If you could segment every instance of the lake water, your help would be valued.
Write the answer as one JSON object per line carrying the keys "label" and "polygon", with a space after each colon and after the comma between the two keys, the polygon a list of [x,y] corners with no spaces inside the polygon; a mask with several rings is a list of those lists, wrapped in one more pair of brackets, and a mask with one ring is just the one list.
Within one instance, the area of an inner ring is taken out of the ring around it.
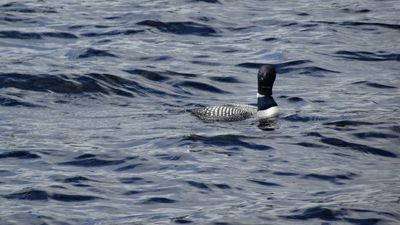
{"label": "lake water", "polygon": [[[363,224],[400,224],[400,15],[400,3],[395,0],[310,1],[210,0],[154,1],[37,0],[12,2],[2,0],[0,6],[0,224],[272,224]],[[274,64],[278,73],[274,88],[274,97],[282,113],[272,130],[260,130],[254,118],[238,122],[216,123],[204,122],[183,111],[201,106],[231,103],[255,104],[257,86],[256,73],[261,64]]]}

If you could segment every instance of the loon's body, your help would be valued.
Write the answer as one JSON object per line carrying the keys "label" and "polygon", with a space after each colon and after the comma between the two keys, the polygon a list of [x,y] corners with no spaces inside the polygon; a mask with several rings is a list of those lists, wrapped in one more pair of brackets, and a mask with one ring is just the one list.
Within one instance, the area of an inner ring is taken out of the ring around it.
{"label": "loon's body", "polygon": [[217,106],[209,106],[204,108],[200,108],[191,110],[191,113],[200,119],[207,121],[214,121],[227,122],[244,120],[256,116],[260,120],[267,120],[271,118],[277,117],[279,114],[279,109],[277,105],[272,96],[272,90],[273,84],[275,80],[276,74],[275,70],[272,66],[268,65],[264,65],[259,69],[258,76],[258,83],[257,102],[257,106],[254,106],[242,104],[228,104]]}
{"label": "loon's body", "polygon": [[195,109],[191,111],[192,114],[203,120],[208,121],[214,121],[225,122],[238,121],[242,120],[247,119],[253,116],[257,113],[257,107],[248,105],[236,104],[225,104],[227,105],[214,106],[210,106],[203,108]]}

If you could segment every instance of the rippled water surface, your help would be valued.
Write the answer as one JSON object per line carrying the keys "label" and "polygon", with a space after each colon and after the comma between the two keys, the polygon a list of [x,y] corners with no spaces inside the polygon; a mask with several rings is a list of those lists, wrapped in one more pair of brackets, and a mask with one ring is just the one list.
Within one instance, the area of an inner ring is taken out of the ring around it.
{"label": "rippled water surface", "polygon": [[[154,1],[37,0],[13,2],[2,0],[0,8],[0,224],[324,224],[400,224],[400,98],[400,5],[397,0],[331,1],[256,1],[206,0]],[[276,65],[278,75],[274,90],[274,97],[282,112],[274,130],[259,130],[255,118],[239,122],[213,123],[201,121],[184,111],[200,106],[233,103],[256,104],[256,71],[262,63]]]}

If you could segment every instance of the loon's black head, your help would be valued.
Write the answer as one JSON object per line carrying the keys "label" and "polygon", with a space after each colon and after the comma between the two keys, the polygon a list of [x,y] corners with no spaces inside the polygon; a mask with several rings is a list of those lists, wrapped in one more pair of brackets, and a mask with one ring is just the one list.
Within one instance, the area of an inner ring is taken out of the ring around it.
{"label": "loon's black head", "polygon": [[275,68],[271,65],[265,65],[261,66],[258,72],[258,94],[268,96],[272,95],[272,90],[274,82],[276,77],[276,73]]}

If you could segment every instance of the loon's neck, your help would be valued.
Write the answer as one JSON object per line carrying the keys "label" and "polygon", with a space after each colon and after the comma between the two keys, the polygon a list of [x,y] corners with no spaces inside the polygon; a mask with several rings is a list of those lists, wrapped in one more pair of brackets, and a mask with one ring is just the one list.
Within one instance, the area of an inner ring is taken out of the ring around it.
{"label": "loon's neck", "polygon": [[277,104],[274,100],[272,96],[268,95],[262,95],[258,93],[257,94],[257,103],[258,111],[265,110],[269,109],[269,108],[277,106]]}
{"label": "loon's neck", "polygon": [[269,120],[269,119],[277,117],[279,114],[279,108],[277,107],[277,103],[276,103],[271,95],[262,95],[258,93],[257,96],[257,117],[260,121],[265,120]]}

